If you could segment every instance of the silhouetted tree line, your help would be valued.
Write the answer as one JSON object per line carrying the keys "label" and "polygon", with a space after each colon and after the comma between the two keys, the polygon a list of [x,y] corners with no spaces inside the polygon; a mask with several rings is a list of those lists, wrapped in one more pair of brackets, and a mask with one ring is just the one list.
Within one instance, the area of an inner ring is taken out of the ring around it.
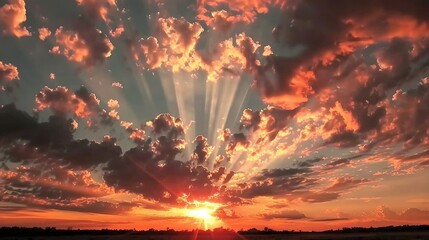
{"label": "silhouetted tree line", "polygon": [[374,227],[366,228],[362,227],[342,228],[343,229],[324,231],[327,232],[350,233],[359,233],[380,232],[412,232],[425,231],[429,231],[429,225],[404,225],[400,226],[390,226],[380,227],[372,228]]}
{"label": "silhouetted tree line", "polygon": [[[63,229],[57,229],[54,227],[45,227],[47,228],[34,227],[30,228],[26,227],[0,227],[0,236],[5,237],[20,237],[53,236],[66,236],[89,235],[110,235],[108,236],[117,235],[169,235],[173,234],[184,235],[194,234],[196,231],[199,234],[210,234],[214,233],[219,234],[230,234],[251,235],[255,234],[259,235],[272,234],[289,234],[312,233],[316,233],[315,231],[310,232],[282,230],[278,231],[266,227],[260,230],[255,228],[253,228],[246,230],[241,230],[237,232],[231,229],[222,228],[218,228],[211,230],[200,230],[198,229],[177,231],[173,229],[162,230],[150,229],[146,230],[124,229],[103,229],[99,230]],[[334,230],[330,230],[319,232],[318,233],[359,233],[382,232],[424,232],[429,231],[429,225],[404,225],[400,226],[389,226],[372,228],[374,227],[367,228],[359,227],[345,228]]]}

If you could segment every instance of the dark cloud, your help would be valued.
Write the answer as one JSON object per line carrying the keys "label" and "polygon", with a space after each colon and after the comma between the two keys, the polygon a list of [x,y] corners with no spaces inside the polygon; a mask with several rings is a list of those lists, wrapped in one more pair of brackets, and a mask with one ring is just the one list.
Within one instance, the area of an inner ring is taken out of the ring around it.
{"label": "dark cloud", "polygon": [[14,105],[6,105],[0,108],[0,134],[1,148],[8,158],[16,162],[27,160],[32,160],[37,163],[42,160],[46,163],[53,163],[64,167],[83,170],[95,167],[101,163],[109,161],[120,156],[122,151],[120,147],[116,145],[114,139],[104,139],[102,142],[90,141],[86,139],[78,140],[73,139],[74,128],[72,120],[64,118],[60,116],[51,116],[48,121],[39,123],[36,118],[31,116],[26,113],[16,109]]}
{"label": "dark cloud", "polygon": [[[153,148],[153,143],[147,141],[145,145],[141,147],[131,149],[125,153],[121,159],[109,162],[105,170],[104,179],[109,186],[113,186],[116,189],[123,189],[135,193],[142,194],[145,198],[159,201],[172,203],[176,202],[177,198],[186,194],[195,199],[202,198],[207,198],[216,189],[209,177],[209,171],[201,166],[193,167],[183,161],[174,160],[174,156],[180,151],[173,149],[166,148],[160,149]],[[158,156],[167,156],[171,159],[167,160]],[[165,152],[158,152],[160,150]]]}
{"label": "dark cloud", "polygon": [[[277,107],[289,110],[301,107],[313,98],[321,100],[321,106],[326,107],[332,106],[331,110],[336,112],[335,116],[326,123],[325,130],[330,132],[325,144],[341,148],[354,147],[360,144],[368,137],[381,136],[376,141],[382,142],[391,137],[379,133],[390,123],[389,100],[392,90],[397,90],[405,84],[415,82],[417,78],[427,75],[429,31],[428,27],[429,19],[418,6],[428,6],[427,2],[418,0],[405,2],[401,1],[364,1],[358,6],[352,1],[343,1],[339,4],[333,4],[331,0],[314,1],[288,1],[282,22],[274,31],[275,39],[290,49],[295,49],[296,54],[287,57],[271,55],[267,59],[267,65],[256,66],[253,72],[257,88],[261,91],[264,101]],[[416,135],[414,140],[401,139],[413,146],[425,142]],[[248,119],[258,119],[249,112]],[[398,128],[402,128],[403,124],[398,124]],[[410,132],[407,136],[414,137]],[[419,125],[425,122],[419,120]]]}
{"label": "dark cloud", "polygon": [[[226,184],[232,177],[234,173],[225,170],[225,168],[216,168],[210,171],[205,167],[209,152],[208,147],[207,140],[201,136],[196,138],[195,142],[196,146],[194,153],[188,161],[180,161],[178,155],[184,151],[186,142],[183,138],[184,130],[181,120],[168,114],[162,114],[147,123],[148,127],[152,128],[153,138],[149,138],[141,143],[138,147],[133,148],[123,154],[121,158],[109,161],[105,169],[104,179],[108,185],[117,189],[121,189],[129,191],[133,193],[142,194],[145,198],[168,203],[176,203],[178,199],[186,194],[190,199],[207,199],[214,194],[219,192],[222,184]],[[218,183],[222,178],[223,182]]]}
{"label": "dark cloud", "polygon": [[237,147],[246,148],[250,143],[250,141],[248,140],[246,135],[242,133],[235,133],[228,136],[224,139],[229,141],[226,147],[226,152],[228,156],[229,157],[230,157]]}
{"label": "dark cloud", "polygon": [[319,222],[329,222],[342,221],[349,220],[349,218],[326,218],[322,219],[314,219],[310,221]]}
{"label": "dark cloud", "polygon": [[153,129],[153,133],[157,135],[164,135],[170,138],[176,138],[179,136],[184,134],[184,128],[182,120],[180,118],[176,118],[170,115],[170,114],[164,113],[166,114],[161,114],[157,116],[152,120],[147,123],[147,125]]}
{"label": "dark cloud", "polygon": [[335,200],[339,198],[340,194],[335,192],[309,192],[305,194],[301,198],[302,201],[312,203],[326,202]]}
{"label": "dark cloud", "polygon": [[365,179],[354,179],[350,177],[342,177],[334,180],[334,183],[326,189],[325,190],[325,191],[330,192],[338,192],[348,190],[357,187],[361,185],[369,182],[371,180]]}
{"label": "dark cloud", "polygon": [[191,159],[192,161],[196,161],[198,164],[202,164],[208,160],[213,149],[208,143],[207,138],[205,138],[204,136],[198,135],[193,142],[195,145],[196,143],[195,149],[192,154]]}
{"label": "dark cloud", "polygon": [[308,173],[312,170],[310,170],[306,168],[289,168],[285,169],[271,169],[270,170],[266,169],[262,170],[262,173],[254,179],[259,180],[264,180],[268,178],[276,178],[289,177],[302,174],[304,173]]}
{"label": "dark cloud", "polygon": [[95,27],[95,22],[91,19],[86,17],[82,17],[77,20],[72,29],[67,29],[62,26],[58,28],[55,32],[56,45],[50,50],[51,53],[64,55],[69,61],[77,62],[83,66],[90,67],[103,62],[111,56],[114,47],[107,36]]}
{"label": "dark cloud", "polygon": [[310,167],[319,162],[323,160],[322,158],[313,158],[315,159],[310,159],[303,161],[301,161],[293,164],[296,165],[298,167],[302,168],[306,168]]}
{"label": "dark cloud", "polygon": [[317,183],[317,179],[300,176],[290,176],[292,177],[287,177],[268,179],[263,181],[259,181],[251,183],[245,183],[241,184],[242,189],[231,193],[243,198],[253,198],[259,196],[281,196],[287,194],[292,194],[312,187]]}
{"label": "dark cloud", "polygon": [[100,107],[100,101],[94,93],[90,93],[87,88],[83,87],[74,92],[63,86],[59,86],[54,89],[45,86],[36,96],[36,105],[35,111],[37,112],[45,109],[49,109],[53,111],[55,115],[62,117],[72,114],[77,117],[87,120],[87,126],[91,128],[97,128],[99,123],[105,125],[109,125],[113,123],[114,119],[105,110]]}
{"label": "dark cloud", "polygon": [[272,107],[268,107],[260,111],[254,111],[250,109],[245,109],[240,120],[242,128],[247,129],[253,131],[261,131],[260,135],[262,139],[266,136],[269,141],[271,141],[276,137],[280,130],[284,129],[295,115],[297,111],[292,111],[284,110]]}
{"label": "dark cloud", "polygon": [[306,219],[307,217],[302,213],[296,210],[285,210],[278,212],[268,213],[262,214],[262,217],[267,220],[278,219],[297,220],[302,219]]}

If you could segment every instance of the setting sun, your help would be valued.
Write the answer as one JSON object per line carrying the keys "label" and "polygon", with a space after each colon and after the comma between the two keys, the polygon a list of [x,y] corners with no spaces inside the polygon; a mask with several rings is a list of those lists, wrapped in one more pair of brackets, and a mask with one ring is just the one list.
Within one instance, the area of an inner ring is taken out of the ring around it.
{"label": "setting sun", "polygon": [[222,225],[222,220],[216,214],[219,208],[223,207],[223,204],[208,202],[192,201],[187,203],[186,207],[182,209],[172,209],[172,214],[178,216],[182,216],[187,218],[191,218],[198,221],[196,223],[198,228],[204,227],[205,230],[217,227]]}
{"label": "setting sun", "polygon": [[213,222],[217,219],[213,215],[215,211],[215,209],[201,208],[197,209],[193,209],[187,210],[188,216],[191,217],[201,220],[204,225],[204,230],[208,229],[209,226],[213,224]]}

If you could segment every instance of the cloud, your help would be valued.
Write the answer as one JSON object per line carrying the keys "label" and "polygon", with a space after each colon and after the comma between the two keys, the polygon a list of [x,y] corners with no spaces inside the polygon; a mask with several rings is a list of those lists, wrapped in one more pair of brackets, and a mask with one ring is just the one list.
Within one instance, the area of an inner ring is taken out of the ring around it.
{"label": "cloud", "polygon": [[193,142],[195,144],[196,144],[195,148],[191,157],[191,161],[196,161],[197,163],[198,164],[202,164],[206,162],[210,156],[213,150],[213,147],[208,144],[207,138],[205,138],[204,136],[198,135]]}
{"label": "cloud", "polygon": [[284,210],[282,211],[262,214],[263,218],[267,220],[278,219],[297,220],[302,219],[306,219],[307,217],[302,213],[296,210]]}
{"label": "cloud", "polygon": [[302,201],[310,203],[315,203],[326,202],[335,200],[339,198],[340,194],[336,192],[307,192],[309,193],[305,193],[301,198]]}
{"label": "cloud", "polygon": [[155,69],[162,66],[175,72],[177,72],[182,69],[186,71],[191,72],[199,69],[201,65],[201,61],[195,50],[196,43],[198,41],[203,30],[202,26],[198,23],[191,23],[182,18],[178,19],[178,18],[171,17],[169,18],[158,18],[156,26],[156,37],[151,36],[146,39],[141,39],[136,42],[130,42],[129,48],[135,61],[144,61],[144,66],[150,69]]}
{"label": "cloud", "polygon": [[376,215],[381,218],[396,220],[409,221],[424,221],[429,220],[429,211],[416,208],[409,208],[402,212],[398,213],[397,213],[393,211],[389,208],[384,206],[378,206],[376,210]]}
{"label": "cloud", "polygon": [[358,187],[359,186],[366,183],[371,182],[367,179],[354,179],[350,177],[339,177],[341,178],[336,178],[333,182],[333,184],[326,189],[325,190],[325,191],[330,192],[338,192],[347,190]]}
{"label": "cloud", "polygon": [[409,146],[414,146],[422,144],[424,145],[429,143],[427,132],[429,128],[429,124],[427,120],[427,106],[423,103],[429,99],[429,84],[427,84],[422,81],[416,89],[411,89],[405,92],[400,90],[396,93],[392,106],[387,108],[385,129],[386,135],[394,137],[391,140],[387,139],[385,141],[404,142]]}
{"label": "cloud", "polygon": [[268,107],[260,111],[254,111],[250,109],[246,109],[244,110],[240,120],[241,126],[245,129],[251,130],[258,133],[257,135],[262,139],[266,138],[270,141],[274,140],[279,132],[285,128],[286,128],[290,121],[295,115],[296,111],[289,111],[271,107]]}
{"label": "cloud", "polygon": [[31,34],[26,27],[21,26],[26,20],[26,15],[25,0],[9,0],[8,3],[3,5],[0,9],[0,29],[3,34],[14,36],[18,38],[27,36],[31,36]]}
{"label": "cloud", "polygon": [[54,54],[60,54],[65,56],[70,61],[76,62],[88,67],[93,66],[98,63],[102,63],[106,59],[110,57],[114,48],[113,44],[110,41],[105,34],[103,34],[100,30],[96,29],[94,23],[89,20],[84,18],[80,18],[75,25],[73,30],[67,30],[61,26],[55,31],[55,37],[57,45],[52,48],[50,52]]}
{"label": "cloud", "polygon": [[152,120],[146,123],[147,126],[153,129],[153,133],[157,135],[164,135],[164,134],[170,138],[176,138],[180,135],[184,134],[184,128],[182,120],[180,118],[176,118],[171,115],[167,113],[163,113],[165,114],[160,114],[157,116]]}
{"label": "cloud", "polygon": [[110,99],[109,100],[107,103],[109,108],[112,109],[116,109],[120,107],[118,100]]}
{"label": "cloud", "polygon": [[158,18],[156,28],[154,35],[146,38],[138,39],[132,39],[127,42],[129,52],[133,60],[137,62],[137,65],[145,69],[154,69],[163,68],[174,72],[187,72],[196,77],[200,71],[206,72],[208,81],[215,82],[220,76],[227,75],[236,77],[246,69],[258,63],[255,56],[260,44],[244,33],[239,34],[234,37],[215,44],[212,50],[198,50],[197,45],[204,30],[202,26],[197,22],[192,23],[187,21],[183,18]]}
{"label": "cloud", "polygon": [[7,90],[11,88],[11,83],[17,80],[19,80],[19,72],[17,67],[9,63],[3,63],[1,60],[0,63],[0,86],[3,90]]}
{"label": "cloud", "polygon": [[[206,199],[213,193],[214,187],[209,178],[209,173],[207,169],[200,167],[192,167],[183,161],[174,160],[174,156],[181,151],[172,144],[161,148],[153,145],[159,144],[159,140],[151,144],[147,142],[145,148],[133,148],[126,152],[123,157],[119,160],[109,162],[106,168],[106,171],[103,178],[109,186],[113,186],[116,189],[123,189],[134,193],[141,194],[147,199],[152,199],[157,201],[175,203],[177,199],[185,194],[189,195],[193,199]],[[166,155],[169,160],[164,160]]]}
{"label": "cloud", "polygon": [[112,84],[112,88],[113,87],[121,88],[122,90],[123,86],[120,82],[113,82]]}
{"label": "cloud", "polygon": [[112,38],[117,38],[121,36],[125,30],[123,25],[119,25],[119,26],[114,29],[115,30],[110,30],[109,32],[110,36],[114,37]]}
{"label": "cloud", "polygon": [[90,127],[96,128],[98,123],[108,125],[112,123],[113,119],[118,119],[111,116],[104,110],[100,106],[100,101],[94,93],[90,93],[85,87],[82,87],[78,90],[74,92],[63,86],[59,86],[54,89],[45,86],[36,96],[35,100],[36,104],[35,112],[38,112],[49,108],[55,115],[64,117],[72,114],[77,117],[87,120],[87,126]]}
{"label": "cloud", "polygon": [[16,109],[14,105],[5,105],[0,108],[0,136],[2,159],[2,167],[0,171],[0,179],[4,184],[0,188],[0,201],[24,204],[31,207],[53,209],[115,214],[130,210],[134,206],[141,205],[137,202],[131,203],[124,202],[114,203],[100,201],[92,199],[114,193],[114,189],[101,182],[95,180],[92,170],[104,163],[117,161],[122,155],[122,149],[115,144],[115,139],[107,136],[100,142],[85,139],[75,140],[73,136],[74,130],[73,121],[62,116],[51,116],[47,122],[38,122],[36,118],[22,111]]}
{"label": "cloud", "polygon": [[245,0],[234,0],[230,1],[222,0],[203,0],[198,2],[197,13],[197,20],[203,21],[214,29],[224,31],[229,30],[234,24],[241,23],[249,24],[255,21],[258,14],[264,14],[269,11],[269,7],[278,6],[283,6],[286,1],[282,0],[263,0],[259,1]]}
{"label": "cloud", "polygon": [[[293,109],[306,103],[323,89],[334,86],[339,82],[355,79],[360,79],[362,84],[355,91],[351,88],[352,96],[366,95],[360,102],[367,100],[372,104],[371,99],[378,102],[379,93],[384,94],[383,90],[387,90],[409,80],[412,75],[422,69],[422,62],[414,61],[424,54],[427,48],[427,44],[422,44],[421,49],[413,54],[408,49],[428,39],[428,19],[416,5],[426,6],[427,2],[421,1],[411,2],[393,1],[379,1],[375,4],[366,2],[357,6],[351,1],[343,1],[338,5],[332,7],[328,0],[315,2],[309,1],[289,1],[285,9],[285,18],[275,30],[274,35],[278,41],[291,49],[297,49],[298,53],[291,57],[273,56],[268,57],[266,66],[257,67],[255,77],[260,91],[265,102],[285,109]],[[362,58],[362,49],[376,45],[380,46],[391,45],[383,50],[376,47],[369,52],[378,59],[379,69],[372,69],[369,65],[346,65],[355,59],[367,60]],[[369,115],[363,107],[357,105],[354,114],[359,112],[360,116],[353,115],[359,120],[364,118],[363,114]],[[370,91],[378,86],[382,91]],[[370,130],[360,125],[360,131]],[[418,66],[411,71],[410,65]],[[343,95],[350,94],[350,91]]]}
{"label": "cloud", "polygon": [[310,221],[319,222],[333,222],[340,221],[351,220],[348,218],[326,218],[322,219],[314,219]]}
{"label": "cloud", "polygon": [[[185,150],[186,142],[184,139],[184,128],[180,119],[174,117],[169,114],[160,114],[150,121],[147,122],[145,128],[149,134],[143,138],[139,139],[138,146],[125,152],[120,159],[109,161],[105,169],[105,172],[103,177],[107,185],[111,186],[118,190],[124,190],[138,194],[142,194],[144,198],[171,204],[178,204],[178,200],[184,196],[188,196],[189,201],[196,200],[200,200],[216,199],[216,193],[220,193],[221,184],[225,184],[233,177],[233,172],[225,171],[225,168],[216,168],[211,171],[205,167],[207,163],[206,160],[209,155],[210,149],[206,139],[201,136],[195,139],[195,150],[190,159],[179,160],[179,155]],[[123,126],[127,128],[132,134],[136,131],[130,125],[123,121]]]}
{"label": "cloud", "polygon": [[86,13],[86,15],[92,18],[99,18],[106,22],[109,22],[110,20],[108,17],[109,12],[112,8],[116,7],[116,0],[76,0],[77,4],[83,7]]}
{"label": "cloud", "polygon": [[40,40],[43,41],[48,38],[51,34],[51,32],[48,28],[42,27],[44,28],[40,28],[38,29],[39,37]]}
{"label": "cloud", "polygon": [[[121,148],[115,144],[114,139],[106,139],[101,142],[91,141],[86,139],[74,140],[73,135],[74,129],[73,120],[67,119],[63,116],[51,116],[48,122],[38,123],[36,119],[23,112],[16,109],[14,105],[5,105],[0,110],[0,116],[2,127],[0,130],[0,136],[3,144],[2,149],[13,162],[25,162],[29,161],[50,163],[47,159],[56,159],[53,166],[81,170],[92,169],[101,164],[119,157],[122,152]],[[9,121],[10,117],[13,117],[14,121]]]}

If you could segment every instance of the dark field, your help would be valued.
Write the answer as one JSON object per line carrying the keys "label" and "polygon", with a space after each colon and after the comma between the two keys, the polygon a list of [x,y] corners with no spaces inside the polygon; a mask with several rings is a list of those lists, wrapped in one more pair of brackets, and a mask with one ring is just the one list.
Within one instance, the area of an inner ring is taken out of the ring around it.
{"label": "dark field", "polygon": [[196,239],[207,240],[215,239],[226,240],[244,239],[253,240],[263,239],[274,240],[328,240],[332,239],[337,240],[359,240],[363,239],[376,240],[418,240],[429,239],[429,232],[390,232],[385,233],[308,233],[266,234],[250,234],[240,235],[232,233],[217,233],[208,234],[206,233],[197,235],[193,233],[175,233],[158,235],[160,234],[146,234],[142,235],[136,234],[125,234],[110,236],[106,235],[92,236],[83,235],[67,236],[51,236],[45,237],[41,236],[37,237],[0,237],[1,240],[54,240],[58,239],[65,240],[105,240],[103,239],[116,240],[138,239],[165,240],[169,239],[180,240]]}
{"label": "dark field", "polygon": [[212,230],[208,230],[176,231],[171,229],[167,230],[158,230],[152,229],[144,231],[103,229],[101,230],[72,230],[56,229],[51,227],[45,228],[0,227],[0,240],[88,240],[124,240],[131,239],[136,240],[140,239],[157,240],[165,240],[169,239],[176,240],[210,240],[214,239],[225,240],[257,240],[261,239],[276,240],[359,240],[367,239],[370,240],[429,240],[429,225],[417,225],[413,226],[405,225],[403,226],[390,226],[374,228],[362,228],[358,227],[352,228],[346,228],[321,232],[306,232],[284,231],[278,231],[267,228],[260,230],[253,228],[248,230],[236,232],[230,229],[226,229],[220,228]]}

